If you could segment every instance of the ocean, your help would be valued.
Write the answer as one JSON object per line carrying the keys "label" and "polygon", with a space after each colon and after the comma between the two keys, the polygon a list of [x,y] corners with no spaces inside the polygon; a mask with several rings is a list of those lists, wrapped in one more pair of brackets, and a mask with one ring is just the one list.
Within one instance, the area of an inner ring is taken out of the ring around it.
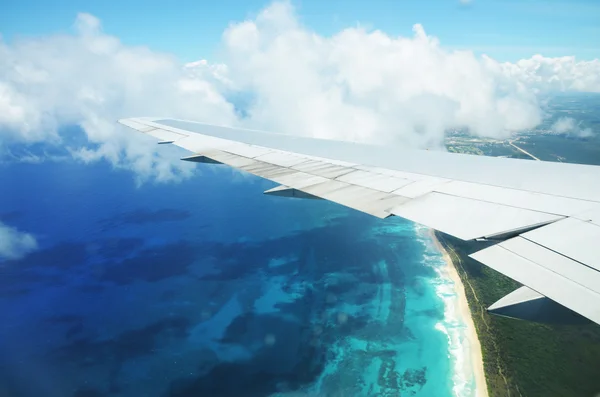
{"label": "ocean", "polygon": [[468,396],[473,393],[472,374],[464,371],[462,345],[464,325],[452,310],[456,298],[451,280],[443,276],[444,260],[423,229],[399,218],[381,220],[325,201],[268,197],[261,193],[275,184],[210,165],[200,166],[193,177],[178,183],[136,185],[132,174],[103,162],[87,164],[66,160],[36,164],[0,164],[0,222],[36,236],[39,249],[20,259],[0,261],[0,397],[201,396]]}

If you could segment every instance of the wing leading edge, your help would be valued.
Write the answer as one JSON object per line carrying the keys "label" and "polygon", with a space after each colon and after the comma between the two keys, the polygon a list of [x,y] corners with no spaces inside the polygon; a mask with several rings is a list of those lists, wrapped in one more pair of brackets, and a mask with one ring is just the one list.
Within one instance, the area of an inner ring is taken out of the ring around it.
{"label": "wing leading edge", "polygon": [[279,186],[264,193],[279,196],[326,199],[380,218],[396,215],[465,240],[494,240],[498,243],[475,253],[471,257],[527,286],[529,293],[518,290],[490,306],[490,311],[514,317],[529,317],[518,313],[541,305],[524,305],[523,302],[537,302],[544,296],[600,325],[600,251],[594,244],[600,237],[600,167],[583,165],[475,156],[431,151],[405,150],[396,148],[300,137],[172,119],[134,118],[118,120],[122,124],[159,139],[159,143],[176,145],[194,153],[182,160],[204,163],[224,164],[276,182]]}

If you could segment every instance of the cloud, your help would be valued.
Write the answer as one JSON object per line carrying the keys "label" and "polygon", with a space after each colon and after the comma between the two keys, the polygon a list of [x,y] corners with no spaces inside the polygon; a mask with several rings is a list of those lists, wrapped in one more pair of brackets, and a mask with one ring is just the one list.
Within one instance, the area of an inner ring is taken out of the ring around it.
{"label": "cloud", "polygon": [[507,136],[512,131],[534,127],[541,121],[541,113],[535,96],[518,82],[503,75],[499,64],[488,58],[482,59],[467,51],[449,51],[444,49],[436,38],[428,36],[421,25],[414,25],[413,37],[392,37],[380,31],[368,31],[362,28],[348,28],[330,37],[323,37],[298,24],[289,3],[275,3],[253,20],[233,25],[224,33],[224,51],[230,75],[238,88],[254,93],[255,99],[248,111],[250,124],[255,127],[304,135],[371,142],[396,142],[415,147],[438,147],[442,145],[445,130],[449,128],[467,128],[474,134],[490,136]]}
{"label": "cloud", "polygon": [[559,119],[552,125],[551,129],[555,132],[558,133],[563,133],[567,132],[572,131],[576,128],[576,123],[574,119],[569,117],[563,117]]}
{"label": "cloud", "polygon": [[539,54],[527,59],[520,60],[515,63],[503,63],[497,65],[499,72],[523,85],[529,89],[533,90],[537,93],[558,92],[572,91],[577,92],[593,92],[600,93],[600,60],[596,59],[589,61],[577,61],[575,57],[571,56],[552,58],[545,57]]}
{"label": "cloud", "polygon": [[[217,78],[209,79],[210,70],[199,76],[201,68],[197,66],[192,74],[184,68],[171,56],[150,51],[146,48],[125,46],[116,38],[103,33],[98,19],[88,14],[79,14],[75,24],[75,33],[71,35],[59,35],[19,40],[9,45],[0,41],[0,140],[5,144],[43,142],[67,146],[74,156],[84,161],[107,159],[116,166],[133,169],[140,178],[153,178],[164,180],[185,176],[191,169],[189,165],[178,161],[169,161],[155,149],[155,141],[133,133],[116,123],[117,118],[141,115],[164,115],[186,118],[204,119],[217,123],[232,123],[235,117],[233,106],[216,89]],[[72,136],[59,133],[60,126],[79,125],[84,131],[88,145],[72,147]]]}
{"label": "cloud", "polygon": [[[396,143],[412,147],[442,147],[445,131],[462,127],[479,136],[505,137],[516,131],[533,128],[542,121],[542,111],[536,94],[557,90],[600,91],[600,61],[580,62],[571,57],[547,59],[539,55],[514,63],[500,63],[487,56],[479,57],[468,51],[452,51],[444,48],[438,39],[427,34],[421,25],[415,25],[411,37],[394,37],[379,31],[356,27],[344,29],[331,36],[322,36],[300,24],[289,2],[271,4],[252,19],[230,25],[224,32],[222,42],[223,64],[214,64],[204,60],[181,66],[171,55],[154,52],[144,47],[128,46],[102,31],[100,21],[90,14],[80,14],[76,20],[73,34],[20,39],[9,44],[0,42],[0,145],[43,143],[67,148],[66,153],[86,163],[104,158],[116,166],[133,170],[141,182],[150,179],[164,181],[185,178],[193,172],[193,164],[178,161],[172,152],[158,151],[154,140],[120,126],[115,121],[121,117],[152,116],[177,117],[221,124],[237,125],[303,135],[375,143]],[[60,128],[66,125],[79,125],[85,133],[84,143],[76,143],[72,133]]]}
{"label": "cloud", "polygon": [[570,117],[561,117],[552,125],[550,129],[553,133],[560,134],[566,134],[582,138],[592,137],[593,133],[591,128],[581,128],[581,123],[577,123],[576,120]]}
{"label": "cloud", "polygon": [[18,259],[37,248],[37,243],[35,238],[30,234],[21,232],[0,222],[0,258],[7,259]]}

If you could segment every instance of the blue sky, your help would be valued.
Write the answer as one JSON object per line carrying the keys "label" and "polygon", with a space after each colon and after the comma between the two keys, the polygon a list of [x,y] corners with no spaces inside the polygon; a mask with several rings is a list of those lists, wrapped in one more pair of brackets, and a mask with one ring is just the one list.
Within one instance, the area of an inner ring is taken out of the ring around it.
{"label": "blue sky", "polygon": [[[478,53],[485,53],[501,61],[515,61],[538,53],[550,57],[574,55],[580,59],[600,58],[600,1],[594,0],[530,0],[474,0],[463,6],[458,0],[373,0],[369,1],[347,0],[300,0],[293,3],[303,24],[320,34],[331,35],[346,27],[359,25],[382,30],[391,35],[411,35],[412,24],[421,23],[429,34],[437,36],[446,48],[470,49]],[[4,3],[3,11],[0,15],[0,31],[5,40],[11,41],[21,36],[37,36],[60,32],[70,32],[77,12],[88,12],[100,18],[106,33],[119,37],[125,44],[144,45],[156,50],[175,54],[182,62],[200,59],[218,60],[219,41],[224,30],[230,23],[254,17],[259,11],[272,2],[259,0],[238,0],[202,1],[184,0],[173,2],[162,0],[129,0],[125,2],[90,0],[65,0],[51,4],[44,0],[10,0]]]}

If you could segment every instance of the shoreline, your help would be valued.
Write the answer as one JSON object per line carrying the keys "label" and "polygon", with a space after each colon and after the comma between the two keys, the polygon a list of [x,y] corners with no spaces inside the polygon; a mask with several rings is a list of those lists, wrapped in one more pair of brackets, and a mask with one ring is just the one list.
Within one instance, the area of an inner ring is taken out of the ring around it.
{"label": "shoreline", "polygon": [[475,391],[474,395],[478,397],[489,397],[483,364],[482,350],[479,339],[476,331],[471,312],[465,292],[463,283],[454,263],[445,248],[437,238],[433,230],[431,228],[428,233],[432,241],[441,254],[446,264],[445,269],[442,270],[448,278],[452,280],[454,293],[456,294],[458,307],[455,309],[461,317],[466,328],[464,332],[466,339],[466,347],[468,351],[468,369],[473,373],[475,384]]}

